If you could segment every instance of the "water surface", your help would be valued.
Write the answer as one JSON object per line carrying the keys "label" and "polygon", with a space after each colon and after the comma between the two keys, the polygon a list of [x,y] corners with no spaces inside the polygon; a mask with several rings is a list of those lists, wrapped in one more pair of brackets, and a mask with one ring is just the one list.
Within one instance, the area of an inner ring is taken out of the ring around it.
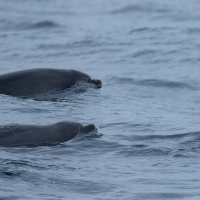
{"label": "water surface", "polygon": [[84,124],[93,123],[97,125],[102,136],[92,135],[86,137],[78,138],[57,146],[29,148],[0,148],[0,198],[5,199],[105,199],[121,199],[125,200],[138,199],[188,199],[192,200],[200,198],[199,166],[200,162],[200,127],[199,123],[200,109],[200,59],[199,55],[200,45],[199,37],[200,5],[199,0],[175,0],[163,1],[153,0],[143,1],[119,0],[85,1],[77,0],[59,1],[35,0],[31,1],[19,0],[1,0],[0,7],[0,74],[30,68],[53,68],[74,69],[82,71],[88,74],[93,78],[101,79],[103,83],[103,89],[97,90],[91,88],[84,92],[65,95],[52,101],[38,101],[31,99],[23,99],[0,95],[0,125],[13,123],[28,124],[49,124],[67,120],[80,122]]}

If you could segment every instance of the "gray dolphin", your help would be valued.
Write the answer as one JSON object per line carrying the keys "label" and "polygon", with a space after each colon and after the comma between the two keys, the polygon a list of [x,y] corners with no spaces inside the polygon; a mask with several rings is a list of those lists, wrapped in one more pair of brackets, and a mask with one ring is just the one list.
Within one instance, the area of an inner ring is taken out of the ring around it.
{"label": "gray dolphin", "polygon": [[0,94],[4,94],[13,96],[18,97],[27,97],[36,95],[51,91],[60,91],[69,88],[79,81],[82,80],[86,82],[94,84],[97,88],[101,88],[102,84],[100,80],[93,79],[88,75],[84,73],[74,70],[57,69],[45,68],[36,68],[34,69],[30,69],[19,71],[9,73],[1,75],[0,76]]}
{"label": "gray dolphin", "polygon": [[66,121],[64,122],[59,122],[54,124],[48,125],[20,125],[16,124],[12,125],[8,125],[0,126],[0,146],[7,147],[31,146],[35,146],[54,145],[67,141],[75,137],[76,135],[81,134],[85,134],[91,131],[94,131],[98,129],[92,124],[85,126],[77,122],[70,122]]}

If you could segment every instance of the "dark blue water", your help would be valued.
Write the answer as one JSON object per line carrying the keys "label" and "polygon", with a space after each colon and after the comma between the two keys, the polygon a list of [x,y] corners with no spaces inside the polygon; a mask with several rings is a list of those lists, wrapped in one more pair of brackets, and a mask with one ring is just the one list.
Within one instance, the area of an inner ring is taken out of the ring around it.
{"label": "dark blue water", "polygon": [[80,0],[57,1],[39,0],[26,1],[22,0],[0,0],[0,74],[28,68],[52,68],[75,69],[85,72],[93,78],[102,79],[103,87],[99,90],[89,89],[85,92],[76,94],[65,94],[53,101],[37,101],[30,99],[20,99],[0,94],[0,125],[13,123],[28,124],[49,124],[66,120],[80,122],[84,124],[95,123],[99,128],[99,134],[78,138],[57,146],[29,148],[0,148],[0,199],[32,199],[36,200],[45,199],[51,200],[60,199],[121,199],[126,200],[143,199],[183,199],[196,200],[200,198],[200,122],[200,42],[199,38],[200,30],[200,2],[196,0],[170,0],[166,1],[154,0],[143,1],[119,0],[84,1]]}

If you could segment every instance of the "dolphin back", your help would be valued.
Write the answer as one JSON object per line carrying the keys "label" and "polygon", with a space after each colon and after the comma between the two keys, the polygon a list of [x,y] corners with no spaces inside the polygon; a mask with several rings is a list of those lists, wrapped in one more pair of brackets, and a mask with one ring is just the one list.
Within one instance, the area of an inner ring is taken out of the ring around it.
{"label": "dolphin back", "polygon": [[69,88],[77,82],[77,81],[86,79],[86,81],[91,79],[88,75],[78,71],[74,70],[57,69],[43,68],[38,68],[34,69],[31,69],[14,72],[2,75],[0,75],[0,93],[3,94],[19,97],[25,97],[40,94],[51,91],[56,91],[63,90]]}

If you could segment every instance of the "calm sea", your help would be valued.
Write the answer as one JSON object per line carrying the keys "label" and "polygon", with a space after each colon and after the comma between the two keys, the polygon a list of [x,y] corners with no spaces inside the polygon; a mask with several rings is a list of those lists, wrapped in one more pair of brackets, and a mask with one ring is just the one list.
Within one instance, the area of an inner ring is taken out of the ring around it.
{"label": "calm sea", "polygon": [[53,101],[37,101],[30,99],[20,99],[0,94],[0,125],[15,123],[24,124],[49,124],[61,121],[76,121],[84,124],[95,123],[99,128],[99,136],[95,135],[74,139],[68,142],[56,146],[29,148],[0,148],[0,199],[5,200],[53,200],[57,199],[84,200],[162,200],[177,199],[200,200],[200,65],[200,0],[103,0],[99,1],[89,0],[59,0],[55,1],[43,0],[0,0],[0,74],[18,70],[33,68],[52,68],[75,69],[89,74],[92,78],[101,79],[104,85],[101,90],[89,89],[85,92],[74,94],[67,94]]}

